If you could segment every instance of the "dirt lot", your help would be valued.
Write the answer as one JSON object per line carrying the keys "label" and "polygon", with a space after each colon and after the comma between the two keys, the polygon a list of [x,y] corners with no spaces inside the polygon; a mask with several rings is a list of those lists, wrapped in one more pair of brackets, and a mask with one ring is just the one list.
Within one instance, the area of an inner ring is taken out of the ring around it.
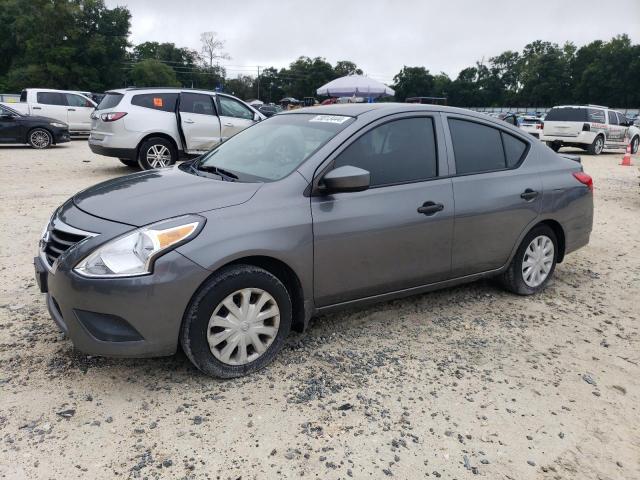
{"label": "dirt lot", "polygon": [[640,479],[640,256],[637,245],[640,228],[640,191],[637,168],[619,167],[621,153],[596,157],[583,156],[585,168],[595,179],[596,218],[590,246],[571,255],[557,268],[554,280],[541,295],[525,298],[512,296],[486,281],[359,310],[315,319],[306,335],[294,334],[274,365],[248,378],[221,382],[200,375],[181,353],[165,359],[119,360],[87,357],[76,353],[51,322],[32,276],[32,260],[39,235],[52,210],[73,193],[99,181],[130,172],[116,160],[93,155],[82,140],[43,152],[23,147],[0,147],[0,450],[0,478],[17,479],[208,478],[212,479],[315,478],[470,478],[475,474],[492,479]]}

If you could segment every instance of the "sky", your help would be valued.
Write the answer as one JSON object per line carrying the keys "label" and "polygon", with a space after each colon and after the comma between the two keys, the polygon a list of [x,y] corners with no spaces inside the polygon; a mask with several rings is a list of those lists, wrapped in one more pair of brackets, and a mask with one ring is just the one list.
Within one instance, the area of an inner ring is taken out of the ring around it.
{"label": "sky", "polygon": [[284,67],[300,56],[324,57],[333,64],[339,60],[352,60],[372,78],[388,83],[403,66],[424,66],[433,73],[444,72],[455,78],[460,70],[482,59],[486,60],[506,50],[521,50],[526,44],[538,39],[562,44],[568,40],[580,46],[597,39],[608,39],[617,34],[627,33],[634,43],[640,43],[640,0],[325,0],[321,1],[289,0],[180,0],[105,0],[108,7],[125,6],[132,12],[131,42],[135,44],[147,41],[168,42],[200,50],[200,32],[215,31],[226,41],[226,50],[232,58],[221,62],[226,67],[229,78],[244,74],[255,74],[258,66]]}

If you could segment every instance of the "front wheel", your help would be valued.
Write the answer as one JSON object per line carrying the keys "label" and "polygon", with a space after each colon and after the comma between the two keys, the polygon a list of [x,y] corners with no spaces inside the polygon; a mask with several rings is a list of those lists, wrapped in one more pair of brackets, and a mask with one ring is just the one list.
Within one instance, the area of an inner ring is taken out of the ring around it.
{"label": "front wheel", "polygon": [[186,355],[197,368],[206,374],[221,378],[239,377],[256,371],[271,363],[284,344],[292,323],[292,310],[291,299],[287,289],[279,279],[264,269],[247,265],[235,265],[221,270],[211,277],[194,296],[184,318],[180,336],[181,344]]}
{"label": "front wheel", "polygon": [[50,147],[53,141],[52,136],[46,129],[40,128],[35,128],[29,132],[28,141],[29,145],[34,148],[39,149],[45,149]]}
{"label": "front wheel", "polygon": [[544,289],[555,269],[558,249],[556,236],[552,229],[545,225],[541,225],[531,230],[524,238],[507,270],[501,275],[501,282],[507,290],[520,295],[532,295]]}
{"label": "front wheel", "polygon": [[603,137],[599,135],[594,139],[593,143],[589,146],[587,150],[589,154],[596,155],[600,155],[604,149],[604,139]]}
{"label": "front wheel", "polygon": [[146,170],[169,167],[176,163],[177,159],[177,152],[173,144],[167,139],[159,137],[154,137],[143,142],[139,149],[138,159],[138,163],[141,169]]}
{"label": "front wheel", "polygon": [[637,154],[638,152],[640,141],[640,137],[637,136],[633,138],[631,142],[631,153],[633,154]]}

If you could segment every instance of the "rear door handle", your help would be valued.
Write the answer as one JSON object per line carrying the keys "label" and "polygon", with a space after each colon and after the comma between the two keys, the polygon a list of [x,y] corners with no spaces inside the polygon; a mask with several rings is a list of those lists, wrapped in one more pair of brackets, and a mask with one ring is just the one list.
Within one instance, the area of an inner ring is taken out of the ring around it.
{"label": "rear door handle", "polygon": [[227,122],[229,123],[225,123],[224,126],[231,127],[233,126],[233,123]]}
{"label": "rear door handle", "polygon": [[68,111],[77,111],[73,108],[69,108]]}
{"label": "rear door handle", "polygon": [[184,123],[191,124],[196,123],[192,120],[190,119],[186,119],[185,118]]}
{"label": "rear door handle", "polygon": [[528,201],[534,200],[539,194],[540,193],[529,188],[528,188],[522,193],[521,193],[520,197],[525,200]]}
{"label": "rear door handle", "polygon": [[444,209],[444,205],[440,203],[436,203],[431,201],[426,201],[422,206],[417,209],[417,212],[425,215],[430,216],[443,210]]}
{"label": "rear door handle", "polygon": [[37,107],[35,106],[31,108],[34,110],[41,110],[41,107]]}

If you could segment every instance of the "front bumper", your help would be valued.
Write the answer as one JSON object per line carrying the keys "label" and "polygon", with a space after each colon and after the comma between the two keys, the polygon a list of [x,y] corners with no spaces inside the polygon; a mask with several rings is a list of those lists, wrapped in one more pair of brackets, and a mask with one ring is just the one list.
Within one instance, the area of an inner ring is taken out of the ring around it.
{"label": "front bumper", "polygon": [[62,129],[58,130],[54,130],[53,133],[53,143],[56,144],[68,142],[71,140],[70,134],[68,130],[69,129]]}
{"label": "front bumper", "polygon": [[[56,268],[49,267],[42,255],[34,259],[37,280],[42,292],[46,294],[46,302],[50,315],[61,331],[69,337],[77,349],[85,353],[94,355],[124,357],[145,357],[171,355],[176,351],[182,318],[194,293],[210,273],[181,254],[174,250],[157,259],[152,274],[135,277],[98,279],[82,277],[71,270],[78,260],[92,250],[86,244],[91,243],[95,245],[98,235],[90,242],[80,243],[61,256]],[[75,248],[83,252],[72,252]]]}

